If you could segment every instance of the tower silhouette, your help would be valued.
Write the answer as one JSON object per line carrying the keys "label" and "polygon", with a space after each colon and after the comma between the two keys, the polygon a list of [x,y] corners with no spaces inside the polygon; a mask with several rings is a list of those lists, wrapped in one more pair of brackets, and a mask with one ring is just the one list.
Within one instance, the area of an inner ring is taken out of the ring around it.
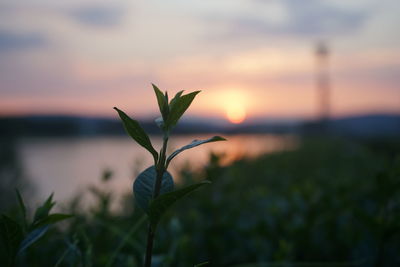
{"label": "tower silhouette", "polygon": [[315,53],[316,57],[316,84],[318,107],[318,118],[321,123],[329,120],[330,114],[330,95],[331,93],[329,71],[329,51],[327,45],[323,42],[319,42],[316,47]]}

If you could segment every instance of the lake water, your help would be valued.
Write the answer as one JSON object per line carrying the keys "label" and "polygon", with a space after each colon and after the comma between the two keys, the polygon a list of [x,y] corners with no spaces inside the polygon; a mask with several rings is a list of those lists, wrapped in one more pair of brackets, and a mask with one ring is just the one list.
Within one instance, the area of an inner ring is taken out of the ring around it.
{"label": "lake water", "polygon": [[[92,137],[90,138],[36,138],[22,139],[18,144],[18,150],[24,171],[34,186],[35,199],[42,200],[52,192],[55,192],[55,199],[62,202],[85,190],[91,185],[97,185],[101,183],[100,177],[105,169],[110,169],[113,173],[113,179],[107,183],[107,188],[117,193],[131,191],[133,178],[141,171],[152,164],[152,159],[151,155],[131,139],[123,137]],[[253,157],[261,154],[290,149],[296,145],[297,141],[294,136],[272,135],[232,135],[227,137],[228,141],[205,144],[182,153],[172,161],[170,172],[176,176],[177,170],[187,163],[193,168],[200,168],[207,164],[210,152],[221,153],[225,155],[224,160],[225,164],[242,157]],[[169,147],[169,153],[180,147],[189,143],[194,139],[206,139],[213,135],[197,136],[176,136],[171,139]],[[154,147],[158,150],[162,142],[161,137],[151,137]],[[179,180],[179,176],[174,178]]]}

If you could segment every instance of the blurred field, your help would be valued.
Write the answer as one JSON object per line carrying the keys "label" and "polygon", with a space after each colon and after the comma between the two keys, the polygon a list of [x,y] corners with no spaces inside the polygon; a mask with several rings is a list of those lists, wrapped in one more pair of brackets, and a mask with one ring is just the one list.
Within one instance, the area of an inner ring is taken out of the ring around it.
{"label": "blurred field", "polygon": [[[224,168],[219,164],[224,158],[212,154],[207,168],[195,173],[189,170],[181,170],[181,181],[187,183],[206,178],[212,180],[212,184],[192,194],[190,198],[175,205],[161,223],[155,245],[154,266],[189,266],[208,261],[210,266],[400,266],[400,234],[400,147],[398,142],[388,140],[362,141],[315,139],[303,140],[298,149],[261,156],[255,159],[241,159]],[[59,203],[66,211],[77,215],[59,228],[53,228],[40,242],[30,247],[17,266],[116,266],[141,266],[145,247],[146,224],[141,210],[133,208],[132,195],[126,195],[123,210],[117,214],[110,211],[110,205],[117,198],[107,188],[108,180],[104,179],[102,187],[94,187],[86,193],[96,196],[97,202],[88,210],[81,210],[78,197],[69,203]],[[1,188],[9,193],[9,188]]]}

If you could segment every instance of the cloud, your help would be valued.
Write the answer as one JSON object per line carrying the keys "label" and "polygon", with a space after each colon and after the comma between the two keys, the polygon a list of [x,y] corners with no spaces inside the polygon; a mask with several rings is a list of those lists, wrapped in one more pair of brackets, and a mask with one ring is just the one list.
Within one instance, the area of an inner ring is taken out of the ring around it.
{"label": "cloud", "polygon": [[328,33],[343,33],[356,30],[360,28],[367,17],[367,14],[360,11],[348,10],[330,5],[325,2],[312,0],[306,1],[286,0],[285,2],[291,17],[292,18],[288,24],[283,26],[281,30],[289,33],[305,35],[311,35]]}
{"label": "cloud", "polygon": [[7,30],[0,30],[0,52],[4,52],[17,51],[46,46],[48,43],[48,39],[44,35],[37,33],[20,33]]}
{"label": "cloud", "polygon": [[352,33],[362,28],[371,13],[368,9],[358,10],[342,8],[319,0],[309,0],[305,1],[291,0],[283,0],[278,2],[285,13],[284,18],[279,23],[273,22],[267,18],[259,15],[264,8],[268,9],[268,5],[272,2],[258,0],[253,2],[256,11],[253,16],[249,14],[244,15],[239,13],[228,18],[212,18],[212,22],[221,22],[228,26],[225,34],[233,37],[250,35],[263,36],[269,35],[280,36],[311,37]]}
{"label": "cloud", "polygon": [[111,27],[116,26],[120,24],[124,15],[123,9],[115,7],[105,6],[84,6],[86,7],[81,7],[73,9],[68,12],[68,15],[79,23],[95,27]]}

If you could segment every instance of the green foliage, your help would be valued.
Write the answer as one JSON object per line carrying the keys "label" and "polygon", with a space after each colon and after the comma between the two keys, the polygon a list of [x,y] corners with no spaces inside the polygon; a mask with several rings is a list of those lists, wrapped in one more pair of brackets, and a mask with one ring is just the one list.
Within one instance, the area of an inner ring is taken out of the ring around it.
{"label": "green foliage", "polygon": [[21,215],[23,230],[26,231],[28,227],[27,222],[27,213],[26,209],[22,196],[19,191],[19,190],[16,189],[16,193],[18,202],[19,208]]}
{"label": "green foliage", "polygon": [[32,228],[34,229],[29,232],[28,232],[26,236],[19,245],[19,251],[17,252],[21,253],[34,243],[40,239],[48,230],[49,229],[49,225],[45,225],[37,228]]}
{"label": "green foliage", "polygon": [[[222,167],[223,156],[212,154],[206,167],[195,170],[184,169],[180,171],[176,190],[198,183],[204,177],[212,178],[212,186],[191,193],[190,200],[177,201],[171,211],[163,214],[163,222],[158,224],[153,256],[153,266],[185,267],[207,262],[207,266],[376,266],[388,267],[397,266],[400,261],[400,190],[400,150],[392,151],[389,155],[363,144],[354,141],[308,140],[300,143],[295,150],[270,154],[252,159],[243,159]],[[122,266],[143,266],[143,252],[146,248],[147,215],[140,208],[134,209],[130,191],[124,198],[123,203],[117,202],[118,196],[110,190],[109,181],[102,181],[102,185],[87,191],[93,197],[87,209],[82,209],[83,204],[78,199],[70,203],[66,213],[73,213],[75,218],[62,228],[52,227],[39,239],[19,256],[18,266]],[[110,206],[119,206],[119,210],[113,210]],[[1,262],[0,266],[8,266]],[[5,250],[1,247],[0,254]]]}
{"label": "green foliage", "polygon": [[226,139],[222,137],[218,136],[214,136],[214,137],[204,140],[193,140],[190,144],[186,145],[175,151],[170,155],[168,157],[166,163],[167,168],[169,164],[172,159],[185,150],[190,149],[197,146],[207,143],[219,141],[225,141]]}
{"label": "green foliage", "polygon": [[52,199],[53,198],[53,194],[51,194],[48,199],[44,202],[42,206],[38,207],[35,213],[33,222],[32,226],[33,226],[39,221],[43,219],[48,217],[50,210],[54,207],[55,203]]}
{"label": "green foliage", "polygon": [[47,216],[41,219],[34,222],[32,226],[34,229],[42,227],[48,225],[54,224],[60,221],[73,217],[72,215],[66,214],[55,213],[53,214],[47,215]]}
{"label": "green foliage", "polygon": [[[377,154],[372,153],[368,148],[353,142],[325,140],[319,141],[305,141],[297,150],[272,154],[250,160],[240,160],[226,167],[220,167],[216,158],[203,172],[197,173],[185,172],[185,180],[196,180],[204,175],[214,177],[213,186],[199,194],[194,193],[192,205],[182,202],[175,207],[177,214],[186,213],[187,217],[179,217],[180,227],[177,233],[159,225],[159,231],[164,232],[163,239],[177,238],[180,245],[170,266],[184,266],[183,262],[189,263],[210,260],[210,266],[233,266],[246,263],[252,266],[396,266],[400,259],[396,251],[400,250],[400,190],[400,161]],[[164,242],[161,247],[166,247],[168,242]],[[186,211],[190,206],[191,212]]]}
{"label": "green foliage", "polygon": [[[144,147],[154,155],[155,165],[150,167],[141,173],[134,182],[133,190],[135,195],[136,203],[146,212],[148,212],[148,206],[150,201],[157,198],[160,193],[162,195],[173,190],[173,180],[171,175],[166,171],[171,160],[180,153],[186,150],[209,142],[224,141],[224,138],[216,136],[206,140],[195,140],[191,143],[175,151],[167,159],[165,154],[170,130],[174,127],[200,91],[196,91],[183,96],[183,91],[178,92],[168,104],[168,96],[167,92],[163,93],[156,85],[152,84],[157,100],[162,119],[158,119],[156,122],[160,126],[164,133],[164,143],[159,155],[154,149],[148,136],[140,126],[138,122],[130,118],[122,111],[117,108],[114,108],[118,113],[128,134],[140,145]],[[181,192],[175,192],[177,196]],[[152,218],[159,218],[159,215]]]}
{"label": "green foliage", "polygon": [[20,212],[22,216],[22,221],[18,222],[4,214],[1,215],[0,220],[0,262],[4,263],[7,266],[14,266],[18,255],[24,253],[26,249],[36,242],[49,230],[49,226],[73,216],[65,214],[49,214],[55,203],[52,199],[53,193],[43,204],[43,205],[37,208],[32,222],[28,222],[27,217],[25,204],[21,195],[17,189],[16,193]]}
{"label": "green foliage", "polygon": [[115,260],[120,253],[122,249],[129,241],[132,237],[140,228],[145,221],[145,215],[135,222],[135,223],[131,228],[129,232],[122,238],[117,247],[112,254],[107,264],[107,267],[112,267]]}
{"label": "green foliage", "polygon": [[6,266],[14,266],[16,256],[21,242],[23,238],[23,231],[21,226],[15,221],[11,218],[3,214],[2,214],[0,218],[0,235],[1,239],[0,241],[1,245],[0,256],[0,262]]}
{"label": "green foliage", "polygon": [[210,263],[208,262],[205,262],[201,263],[194,265],[194,267],[199,267],[206,266]]}
{"label": "green foliage", "polygon": [[[28,220],[27,208],[21,195],[17,191],[18,209],[14,216],[0,215],[0,266],[8,266],[133,266],[143,266],[143,253],[146,249],[146,229],[153,235],[156,228],[153,264],[157,266],[196,266],[378,266],[386,267],[398,266],[400,262],[400,169],[400,150],[385,141],[385,147],[375,142],[371,148],[366,139],[362,144],[355,141],[333,140],[303,140],[295,150],[271,154],[252,159],[242,159],[225,166],[221,165],[222,156],[211,154],[209,165],[198,171],[182,169],[176,191],[172,191],[173,179],[167,171],[167,166],[176,155],[195,146],[223,139],[219,137],[202,140],[196,140],[167,156],[167,144],[171,127],[164,125],[181,101],[183,92],[179,92],[170,102],[167,95],[153,85],[162,117],[159,121],[164,134],[164,144],[157,156],[154,164],[139,175],[134,184],[135,203],[143,209],[134,209],[130,194],[125,199],[123,206],[117,211],[111,209],[117,197],[109,190],[108,182],[112,177],[112,172],[108,170],[103,175],[103,187],[91,187],[89,192],[95,198],[89,209],[83,210],[78,196],[68,207],[69,213],[75,214],[75,219],[61,229],[48,226],[71,216],[62,214],[50,214],[54,204],[51,195],[34,213],[33,220]],[[207,176],[214,184],[205,190],[193,191],[204,184],[208,181],[198,182]],[[192,201],[177,201],[190,192]],[[166,212],[173,204],[175,212]],[[143,225],[149,218],[150,228]],[[164,223],[159,223],[162,217],[166,219]],[[157,194],[157,179],[160,187]],[[136,182],[140,190],[135,190]]]}
{"label": "green foliage", "polygon": [[152,145],[150,140],[147,134],[136,120],[132,119],[122,111],[115,107],[114,108],[118,113],[123,123],[125,129],[128,134],[140,145],[149,151],[153,156],[155,162],[157,161],[158,155],[156,151]]}
{"label": "green foliage", "polygon": [[186,95],[182,95],[184,91],[179,91],[168,104],[168,95],[166,91],[164,95],[161,91],[156,85],[152,84],[157,100],[160,112],[162,116],[156,120],[157,125],[168,135],[170,131],[178,122],[181,117],[189,107],[196,96],[200,91],[193,92]]}
{"label": "green foliage", "polygon": [[186,95],[182,95],[183,91],[176,94],[176,95],[171,101],[169,106],[170,110],[168,117],[165,123],[166,129],[170,129],[176,125],[181,117],[188,108],[194,99],[195,97],[200,91],[196,91],[188,94]]}
{"label": "green foliage", "polygon": [[121,110],[115,108],[124,124],[124,126],[129,135],[140,145],[144,147],[151,152],[154,158],[154,165],[142,172],[137,178],[134,183],[133,189],[136,202],[148,215],[150,220],[150,224],[144,266],[150,267],[152,258],[153,242],[156,226],[168,207],[185,195],[204,184],[204,183],[197,184],[174,192],[170,192],[173,188],[173,181],[172,176],[166,171],[171,160],[177,155],[183,151],[206,143],[225,140],[223,137],[215,136],[206,140],[195,140],[190,144],[181,148],[173,153],[167,158],[166,154],[170,131],[174,127],[200,91],[196,91],[183,96],[183,91],[178,92],[168,104],[168,92],[163,93],[156,85],[152,84],[157,100],[161,116],[160,118],[156,119],[156,123],[163,130],[163,145],[159,154],[155,151],[148,136],[140,126],[138,122],[130,118]]}
{"label": "green foliage", "polygon": [[159,107],[160,112],[162,115],[163,121],[167,121],[168,115],[169,115],[169,111],[168,96],[166,92],[164,95],[156,85],[152,84],[154,90],[156,95]]}
{"label": "green foliage", "polygon": [[168,208],[180,199],[187,195],[198,188],[204,185],[212,183],[209,181],[202,181],[202,182],[188,186],[178,190],[160,195],[159,197],[151,201],[150,206],[148,211],[151,228],[155,229],[161,218]]}
{"label": "green foliage", "polygon": [[[135,180],[133,187],[134,194],[135,196],[135,200],[139,207],[143,209],[147,214],[148,210],[149,202],[153,199],[154,195],[154,190],[156,179],[157,173],[155,167],[151,166],[141,173],[138,176]],[[169,172],[165,171],[162,179],[160,193],[163,194],[172,191],[174,186],[173,178]]]}

